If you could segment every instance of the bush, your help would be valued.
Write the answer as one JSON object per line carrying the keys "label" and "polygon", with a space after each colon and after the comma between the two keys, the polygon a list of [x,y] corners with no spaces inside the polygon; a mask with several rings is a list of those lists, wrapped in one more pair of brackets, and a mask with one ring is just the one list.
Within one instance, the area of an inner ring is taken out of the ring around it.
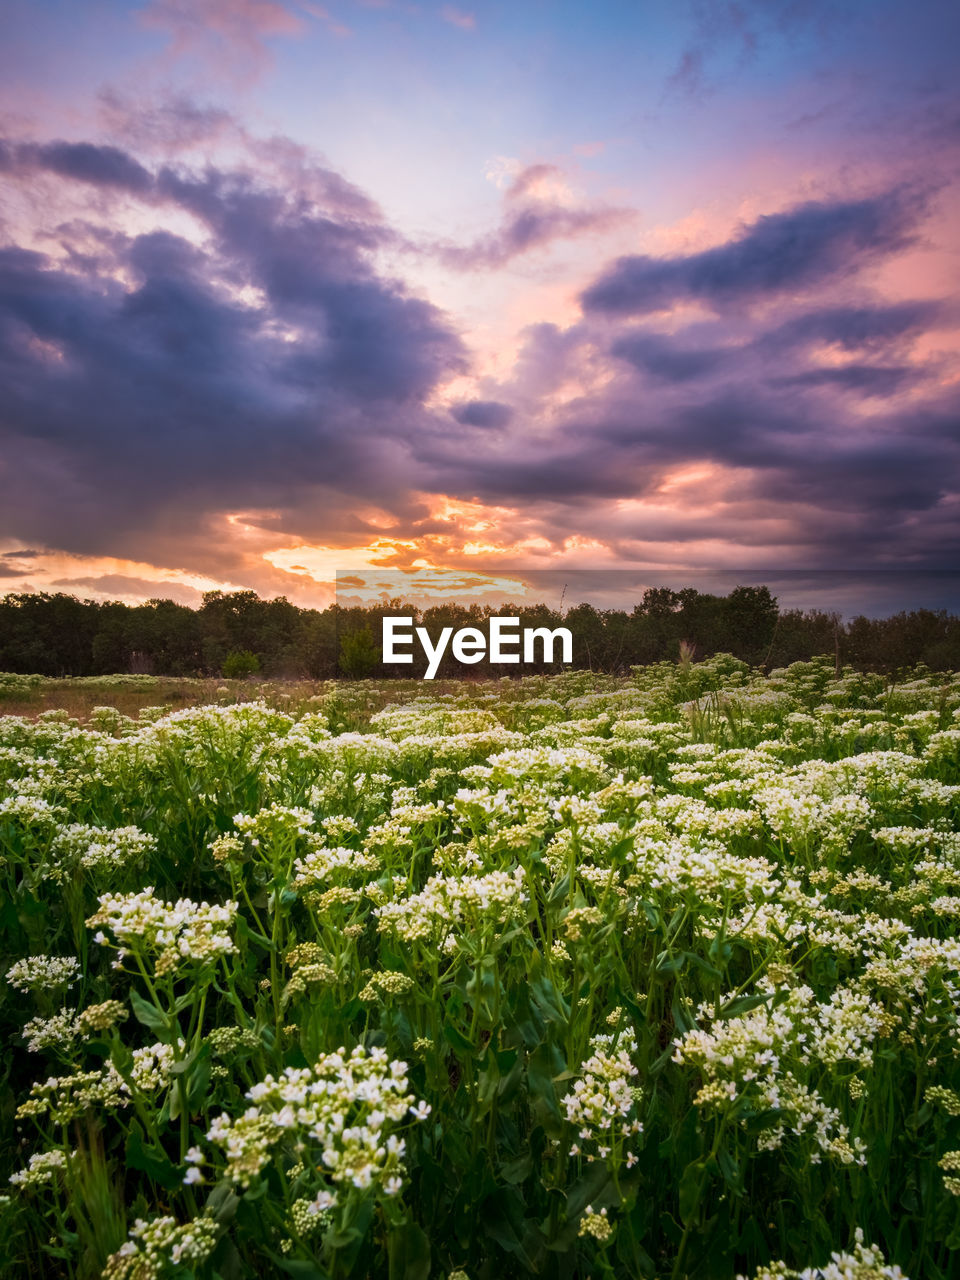
{"label": "bush", "polygon": [[381,657],[380,651],[369,628],[365,626],[363,629],[344,635],[341,641],[339,659],[339,672],[348,678],[363,678],[368,676]]}
{"label": "bush", "polygon": [[234,650],[227,655],[222,664],[222,674],[225,678],[236,679],[241,679],[257,673],[260,669],[260,661],[256,654],[248,650]]}

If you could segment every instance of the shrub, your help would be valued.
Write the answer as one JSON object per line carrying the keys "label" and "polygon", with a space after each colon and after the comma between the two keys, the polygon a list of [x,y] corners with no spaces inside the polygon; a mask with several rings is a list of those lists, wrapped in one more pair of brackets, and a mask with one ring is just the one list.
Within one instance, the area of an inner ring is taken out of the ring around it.
{"label": "shrub", "polygon": [[222,674],[225,678],[236,679],[244,678],[257,673],[260,669],[260,661],[256,654],[248,650],[234,650],[227,655],[222,665]]}

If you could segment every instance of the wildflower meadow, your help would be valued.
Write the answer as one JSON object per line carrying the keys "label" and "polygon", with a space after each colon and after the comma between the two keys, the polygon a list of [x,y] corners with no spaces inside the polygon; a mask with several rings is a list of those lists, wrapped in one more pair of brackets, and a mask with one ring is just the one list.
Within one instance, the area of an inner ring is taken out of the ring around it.
{"label": "wildflower meadow", "polygon": [[0,969],[3,1276],[151,1280],[155,1277],[437,1280],[814,1278],[945,1280],[960,1273],[960,676],[915,670],[899,679],[835,668],[834,656],[763,673],[723,654],[703,662],[657,663],[619,679],[587,672],[435,686],[365,682],[314,685],[308,696],[241,699],[225,684],[207,705],[0,716]]}

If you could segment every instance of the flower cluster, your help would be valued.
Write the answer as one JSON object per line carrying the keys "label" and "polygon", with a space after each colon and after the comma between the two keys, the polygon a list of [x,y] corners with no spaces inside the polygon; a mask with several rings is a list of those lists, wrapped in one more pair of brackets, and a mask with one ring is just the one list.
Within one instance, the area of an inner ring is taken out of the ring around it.
{"label": "flower cluster", "polygon": [[7,970],[6,979],[10,985],[22,991],[54,989],[71,986],[79,979],[80,973],[79,961],[74,957],[35,955],[18,960]]}
{"label": "flower cluster", "polygon": [[294,888],[301,891],[314,890],[327,885],[336,877],[366,876],[376,871],[380,861],[371,854],[344,847],[331,848],[320,844],[294,863],[295,877],[293,883]]}
{"label": "flower cluster", "polygon": [[333,1183],[346,1183],[361,1190],[375,1187],[389,1197],[402,1189],[404,1142],[393,1130],[409,1115],[424,1120],[431,1109],[407,1091],[407,1063],[391,1060],[383,1049],[357,1047],[348,1055],[344,1049],[322,1056],[312,1068],[287,1068],[280,1077],[269,1076],[246,1093],[252,1105],[237,1119],[224,1114],[213,1121],[206,1138],[223,1152],[228,1179],[247,1187],[268,1163],[275,1148],[287,1139],[315,1150],[317,1166]]}
{"label": "flower cluster", "polygon": [[220,1234],[220,1228],[212,1218],[201,1217],[180,1225],[172,1216],[162,1216],[149,1221],[139,1218],[135,1220],[127,1241],[118,1251],[110,1256],[102,1273],[102,1280],[153,1280],[181,1269],[192,1269],[207,1258],[214,1249]]}
{"label": "flower cluster", "polygon": [[528,900],[524,890],[525,870],[517,866],[512,874],[499,870],[476,876],[453,877],[431,876],[421,892],[394,902],[388,902],[374,909],[381,932],[393,931],[403,941],[433,941],[444,948],[457,930],[480,928],[484,922],[500,925],[521,915]]}
{"label": "flower cluster", "polygon": [[[619,1161],[624,1140],[641,1134],[644,1126],[634,1115],[643,1090],[632,1083],[639,1071],[631,1059],[637,1049],[635,1034],[625,1030],[616,1040],[614,1034],[599,1034],[591,1039],[592,1054],[582,1063],[579,1077],[561,1101],[567,1123],[576,1130],[578,1140],[571,1147],[571,1155],[584,1155],[587,1161],[612,1159]],[[626,1168],[630,1168],[637,1160],[632,1150],[625,1157]]]}
{"label": "flower cluster", "polygon": [[60,828],[51,846],[52,865],[49,873],[52,879],[58,880],[75,873],[77,868],[94,871],[106,870],[114,873],[133,864],[144,862],[157,848],[157,839],[134,826],[106,829],[79,823],[73,823]]}
{"label": "flower cluster", "polygon": [[56,1149],[31,1155],[27,1168],[13,1173],[9,1179],[10,1183],[23,1189],[35,1188],[49,1182],[58,1174],[67,1169],[67,1155],[61,1150]]}
{"label": "flower cluster", "polygon": [[122,962],[128,951],[142,957],[148,955],[154,957],[155,974],[162,976],[175,972],[184,960],[203,963],[231,953],[236,949],[230,931],[237,909],[237,903],[232,901],[222,905],[194,902],[185,898],[173,903],[158,900],[151,885],[138,893],[100,895],[99,910],[87,920],[88,927],[101,927],[94,939],[102,945],[109,945],[102,928],[109,929],[119,945],[118,961]]}
{"label": "flower cluster", "polygon": [[748,1114],[777,1113],[777,1121],[759,1138],[759,1147],[770,1150],[780,1146],[788,1133],[811,1136],[816,1146],[810,1158],[816,1164],[824,1153],[844,1164],[865,1164],[863,1140],[851,1136],[837,1109],[829,1106],[805,1078],[815,1068],[833,1068],[842,1063],[869,1066],[873,1060],[873,1044],[886,1027],[882,1009],[859,990],[838,990],[827,1003],[818,1004],[810,987],[802,986],[787,990],[784,1001],[773,1008],[774,992],[757,1008],[737,1016],[717,1019],[709,1030],[694,1028],[675,1041],[674,1062],[698,1068],[703,1081],[694,1101],[702,1108],[735,1112],[744,1124]]}
{"label": "flower cluster", "polygon": [[[831,1253],[830,1262],[797,1270],[782,1262],[773,1262],[758,1269],[750,1280],[909,1280],[898,1265],[888,1265],[878,1245],[865,1245],[862,1228],[857,1228],[852,1252],[841,1250]],[[738,1276],[736,1280],[749,1280],[743,1276]]]}

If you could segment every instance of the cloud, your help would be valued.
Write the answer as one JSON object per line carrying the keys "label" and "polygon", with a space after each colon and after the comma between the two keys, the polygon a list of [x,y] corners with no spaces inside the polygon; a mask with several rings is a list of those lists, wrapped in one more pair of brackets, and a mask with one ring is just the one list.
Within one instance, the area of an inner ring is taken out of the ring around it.
{"label": "cloud", "polygon": [[685,349],[679,344],[662,335],[647,332],[622,336],[611,345],[611,354],[628,361],[642,371],[664,381],[680,383],[699,378],[712,371],[724,360],[725,352],[721,349]]}
{"label": "cloud", "polygon": [[882,349],[902,339],[915,337],[936,322],[943,313],[943,306],[935,301],[923,300],[884,305],[834,306],[817,308],[794,315],[763,335],[759,341],[764,350],[775,351],[803,345],[822,344],[835,345],[847,351],[862,349]]}
{"label": "cloud", "polygon": [[821,387],[858,392],[865,397],[889,397],[917,378],[916,370],[905,366],[884,366],[857,364],[849,364],[835,368],[810,369],[802,372],[772,379],[774,385],[789,387]]}
{"label": "cloud", "polygon": [[704,49],[696,47],[684,50],[676,68],[667,80],[667,90],[677,90],[687,94],[694,95],[701,93],[704,87]]}
{"label": "cloud", "polygon": [[509,424],[513,417],[513,409],[508,405],[500,402],[474,400],[458,405],[451,409],[451,416],[458,422],[464,425],[485,428],[501,428]]}
{"label": "cloud", "polygon": [[860,389],[869,394],[892,394],[919,375],[914,366],[857,362],[832,367],[810,366],[811,354],[825,350],[887,360],[894,354],[904,355],[918,335],[936,325],[947,314],[941,305],[927,300],[884,305],[833,306],[795,312],[781,322],[737,329],[724,320],[721,333],[715,325],[701,322],[667,335],[645,327],[631,327],[610,344],[610,354],[627,362],[650,379],[675,384],[736,379],[754,386],[768,380],[775,385],[846,387]]}
{"label": "cloud", "polygon": [[[675,91],[698,98],[714,89],[718,80],[738,73],[755,60],[762,47],[776,40],[789,40],[793,51],[807,31],[814,30],[825,39],[828,28],[844,25],[850,18],[835,6],[824,5],[821,0],[694,0],[688,7],[692,21],[691,35],[666,83],[666,93]],[[712,78],[708,78],[708,66],[713,72]]]}
{"label": "cloud", "polygon": [[[577,207],[563,174],[557,166],[539,163],[519,170],[513,175],[504,193],[504,211],[498,229],[465,246],[442,244],[435,249],[443,264],[455,270],[490,270],[503,267],[516,258],[557,241],[592,234],[601,234],[635,218],[633,211],[604,206]],[[497,177],[503,177],[502,170],[496,170]]]}
{"label": "cloud", "polygon": [[[118,189],[153,205],[180,206],[204,221],[222,223],[226,217],[240,215],[241,206],[281,209],[299,201],[299,206],[325,216],[330,232],[341,224],[368,249],[386,241],[400,243],[400,238],[385,228],[379,206],[355,185],[317,159],[307,148],[283,137],[264,140],[251,137],[226,112],[218,127],[228,131],[249,155],[249,163],[224,172],[209,165],[200,173],[182,165],[165,164],[154,170],[148,169],[127,151],[112,145],[57,141],[45,144],[23,143],[0,138],[0,168],[21,177],[39,171],[97,187]],[[142,130],[135,117],[131,131],[136,135]],[[186,103],[180,102],[175,111],[186,110]]]}
{"label": "cloud", "polygon": [[440,11],[440,17],[447,23],[466,31],[473,31],[477,25],[475,15],[471,12],[461,10],[451,5],[444,5]]}
{"label": "cloud", "polygon": [[201,603],[203,592],[186,584],[164,579],[158,580],[120,574],[105,574],[94,576],[66,577],[53,580],[50,586],[74,594],[91,591],[99,596],[127,598],[136,601],[147,599],[171,599],[182,604],[197,606]]}
{"label": "cloud", "polygon": [[151,0],[139,14],[143,26],[165,32],[170,38],[169,54],[176,59],[188,54],[198,54],[221,74],[226,70],[231,78],[248,79],[261,73],[272,59],[266,41],[280,37],[297,37],[306,27],[303,18],[288,5],[274,0]]}
{"label": "cloud", "polygon": [[548,557],[565,555],[572,536],[585,551],[569,553],[575,566],[598,554],[620,561],[722,563],[800,565],[924,564],[949,566],[960,550],[960,399],[943,346],[955,345],[955,313],[933,300],[886,302],[856,289],[856,302],[812,305],[810,299],[777,293],[758,314],[745,309],[664,329],[656,317],[625,323],[615,316],[586,317],[566,330],[547,324],[531,326],[509,379],[484,384],[488,395],[522,408],[522,424],[501,443],[496,436],[478,435],[466,457],[460,442],[430,438],[417,454],[431,485],[457,499],[524,512],[525,536],[542,544]]}
{"label": "cloud", "polygon": [[120,189],[136,194],[145,194],[152,187],[152,177],[146,169],[127,153],[113,146],[57,141],[46,144],[22,144],[16,147],[6,144],[7,167],[39,168],[62,177],[101,187]]}
{"label": "cloud", "polygon": [[[144,151],[101,142],[7,141],[2,152],[12,183],[37,184],[51,210],[29,240],[0,247],[0,538],[132,566],[126,574],[69,567],[59,582],[106,594],[162,594],[182,574],[308,599],[315,575],[343,552],[392,564],[577,561],[595,553],[608,563],[697,561],[813,565],[835,562],[949,564],[959,551],[960,418],[946,345],[955,316],[948,305],[929,300],[884,300],[853,272],[886,265],[922,231],[923,201],[899,190],[860,201],[823,201],[761,218],[712,250],[681,256],[621,260],[602,271],[576,324],[531,324],[507,373],[478,375],[452,319],[381,266],[401,262],[408,245],[364,192],[310,151],[283,139],[258,142],[228,119],[207,123],[230,132],[234,164],[186,164],[176,155],[177,112],[150,119]],[[499,228],[447,264],[496,267],[572,228],[563,219],[612,213],[580,208],[561,169],[539,163],[511,172]],[[662,310],[689,300],[704,303],[695,322]],[[4,557],[4,579],[19,578],[18,561]],[[470,375],[471,393],[453,391]]]}
{"label": "cloud", "polygon": [[660,258],[639,255],[622,257],[580,296],[585,311],[615,315],[642,315],[668,310],[678,303],[696,301],[715,309],[785,293],[805,290],[851,275],[863,267],[911,245],[924,204],[917,195],[899,189],[856,201],[808,202],[781,213],[762,216],[727,243],[691,255]]}
{"label": "cloud", "polygon": [[222,140],[245,139],[246,133],[229,112],[223,108],[207,104],[199,104],[184,94],[175,94],[154,102],[143,102],[123,95],[113,88],[107,87],[100,91],[97,98],[100,116],[109,132],[119,139],[141,151],[180,154],[195,147],[212,144]]}
{"label": "cloud", "polygon": [[[135,162],[124,163],[110,150],[111,174],[155,207],[188,210],[207,230],[202,244],[165,230],[128,236],[102,230],[102,254],[81,264],[17,247],[0,249],[0,435],[18,467],[0,472],[0,531],[31,530],[43,542],[73,551],[104,554],[122,543],[130,559],[139,548],[192,543],[193,560],[202,559],[204,525],[219,512],[268,508],[283,512],[278,528],[297,510],[303,527],[348,520],[358,497],[388,496],[403,477],[406,440],[440,427],[423,405],[439,383],[467,369],[465,347],[439,309],[376,271],[371,256],[388,232],[342,212],[368,208],[347,183],[312,181],[311,193],[330,195],[326,207],[298,189],[272,187],[242,171],[162,167],[144,181]],[[103,155],[72,152],[66,180],[101,181]],[[61,153],[42,146],[26,153],[31,165],[49,170]]]}

